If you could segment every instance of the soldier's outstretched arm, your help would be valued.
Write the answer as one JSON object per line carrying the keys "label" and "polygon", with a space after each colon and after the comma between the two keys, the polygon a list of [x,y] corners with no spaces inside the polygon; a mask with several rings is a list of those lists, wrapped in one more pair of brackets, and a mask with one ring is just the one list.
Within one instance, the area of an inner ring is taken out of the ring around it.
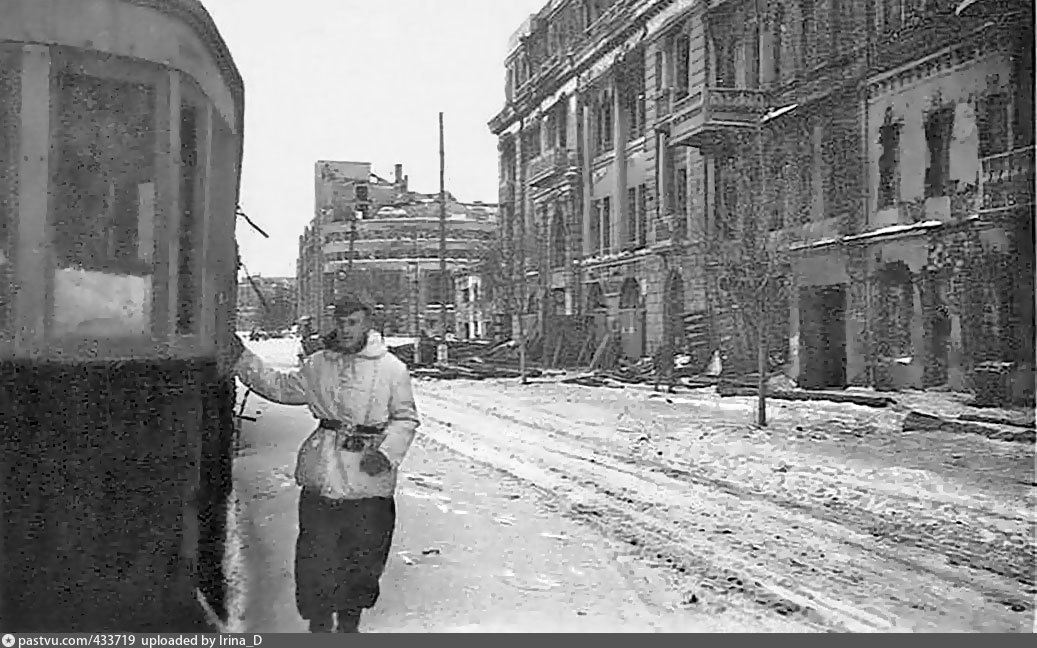
{"label": "soldier's outstretched arm", "polygon": [[234,366],[234,374],[248,387],[265,399],[281,404],[290,405],[303,405],[308,404],[306,384],[300,367],[284,370],[267,366],[259,356],[247,349],[235,334],[231,340],[236,347],[237,360]]}

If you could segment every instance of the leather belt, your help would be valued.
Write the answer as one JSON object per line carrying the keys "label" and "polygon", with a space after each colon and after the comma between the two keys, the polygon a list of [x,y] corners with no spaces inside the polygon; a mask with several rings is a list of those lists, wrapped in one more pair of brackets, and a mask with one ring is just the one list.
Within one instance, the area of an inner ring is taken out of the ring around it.
{"label": "leather belt", "polygon": [[[342,442],[342,449],[348,452],[359,452],[364,449],[364,436],[373,436],[381,433],[386,430],[384,425],[358,425],[349,430]],[[327,429],[336,431],[347,427],[347,425],[341,421],[335,421],[331,419],[320,419],[320,427]]]}

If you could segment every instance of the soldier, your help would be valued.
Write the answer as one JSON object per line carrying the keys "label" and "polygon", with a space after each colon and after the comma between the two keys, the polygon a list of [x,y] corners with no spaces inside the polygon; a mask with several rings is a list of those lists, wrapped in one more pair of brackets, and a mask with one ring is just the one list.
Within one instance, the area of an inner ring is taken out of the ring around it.
{"label": "soldier", "polygon": [[336,614],[338,632],[359,632],[360,613],[375,604],[380,592],[379,583],[388,557],[396,520],[395,493],[398,469],[413,440],[419,422],[407,367],[388,351],[381,335],[372,329],[370,308],[354,298],[337,301],[334,312],[335,330],[324,338],[325,348],[302,359],[301,366],[286,371],[270,367],[237,340],[235,374],[247,386],[266,399],[283,404],[307,406],[320,424],[300,450],[295,477],[302,487],[299,503],[299,526],[295,562],[296,602],[300,615],[309,621],[311,632],[331,632]]}

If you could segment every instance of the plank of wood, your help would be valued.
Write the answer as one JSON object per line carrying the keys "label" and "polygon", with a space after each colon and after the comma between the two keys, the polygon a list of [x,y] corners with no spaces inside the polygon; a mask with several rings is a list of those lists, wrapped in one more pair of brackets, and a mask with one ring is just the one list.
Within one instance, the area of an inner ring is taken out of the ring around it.
{"label": "plank of wood", "polygon": [[576,366],[582,366],[585,357],[593,344],[593,336],[588,335],[581,346],[580,351],[577,357],[576,362]]}
{"label": "plank of wood", "polygon": [[1037,428],[1037,424],[1033,421],[1016,421],[1001,417],[966,413],[958,416],[959,420],[965,421],[1003,425],[1027,429],[1033,429]]}
{"label": "plank of wood", "polygon": [[607,334],[602,339],[591,360],[590,367],[592,369],[598,368],[602,361],[605,353],[610,344],[611,338],[611,334]]}
{"label": "plank of wood", "polygon": [[961,434],[974,434],[997,440],[1012,442],[1034,443],[1037,438],[1037,430],[1031,429],[1021,429],[1017,427],[999,426],[948,419],[934,415],[911,410],[905,418],[902,424],[903,431],[940,431]]}
{"label": "plank of wood", "polygon": [[[894,403],[893,399],[886,397],[873,396],[861,394],[826,392],[767,390],[767,397],[781,400],[804,401],[826,401],[844,403],[849,403],[873,407],[886,407]],[[717,393],[722,397],[737,396],[757,396],[757,389],[753,387],[738,386],[727,384],[717,384]]]}

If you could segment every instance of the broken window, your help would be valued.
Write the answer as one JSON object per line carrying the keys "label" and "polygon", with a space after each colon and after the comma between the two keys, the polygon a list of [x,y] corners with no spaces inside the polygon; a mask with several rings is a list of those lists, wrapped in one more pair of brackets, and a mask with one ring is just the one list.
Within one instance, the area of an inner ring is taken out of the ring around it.
{"label": "broken window", "polygon": [[556,212],[552,220],[551,231],[551,268],[561,268],[565,266],[566,258],[566,242],[564,222],[563,216],[560,210],[556,208]]}
{"label": "broken window", "polygon": [[676,98],[682,98],[688,94],[689,82],[690,46],[690,37],[686,34],[682,34],[677,37],[675,45],[675,80]]}
{"label": "broken window", "polygon": [[903,20],[903,0],[882,0],[882,16],[883,28],[887,31],[896,31],[902,26]]}
{"label": "broken window", "polygon": [[655,90],[658,91],[662,90],[664,86],[664,54],[662,50],[657,50],[654,55],[655,81]]}
{"label": "broken window", "polygon": [[678,234],[682,236],[685,232],[688,212],[688,178],[687,169],[682,166],[676,169],[674,182],[675,202],[675,216],[674,228]]}
{"label": "broken window", "polygon": [[717,20],[714,26],[713,42],[716,50],[715,55],[715,65],[714,86],[719,87],[730,88],[736,86],[735,74],[735,50],[737,46],[737,40],[732,34],[732,28],[730,15],[725,15]]}
{"label": "broken window", "polygon": [[770,180],[772,189],[771,198],[771,212],[769,229],[773,231],[782,229],[784,226],[788,192],[787,183],[787,152],[784,147],[778,144],[772,157]]}
{"label": "broken window", "polygon": [[557,105],[555,111],[556,138],[557,146],[562,149],[568,148],[567,138],[568,118],[568,101],[563,98]]}
{"label": "broken window", "polygon": [[613,125],[613,98],[610,92],[606,88],[596,96],[596,152],[600,154],[613,150],[613,142],[614,138]]}
{"label": "broken window", "polygon": [[954,117],[954,107],[948,106],[935,111],[925,120],[925,133],[928,155],[928,162],[926,172],[925,194],[927,198],[947,195],[949,187],[949,158],[950,146]]}
{"label": "broken window", "polygon": [[734,158],[725,157],[717,160],[715,167],[715,183],[717,195],[714,209],[716,229],[721,239],[732,239],[735,232],[735,221],[738,211],[738,171]]}
{"label": "broken window", "polygon": [[647,223],[648,219],[647,210],[647,188],[646,184],[641,184],[638,188],[637,215],[637,229],[636,244],[640,247],[647,244]]}
{"label": "broken window", "polygon": [[1009,148],[1009,99],[1007,94],[998,92],[987,95],[982,101],[978,119],[979,151],[980,157],[986,157],[1006,152]]}
{"label": "broken window", "polygon": [[645,125],[645,74],[643,53],[639,52],[634,54],[625,66],[622,79],[622,86],[624,101],[624,109],[629,127],[629,139],[636,139],[644,135]]}
{"label": "broken window", "polygon": [[92,76],[71,68],[58,73],[52,100],[56,105],[56,122],[52,131],[52,191],[51,210],[52,239],[56,265],[54,307],[54,330],[58,334],[150,335],[155,198],[156,94],[154,87],[139,81]]}
{"label": "broken window", "polygon": [[883,209],[894,206],[899,200],[900,129],[901,125],[892,121],[892,110],[887,108],[884,123],[880,128],[879,143],[881,150],[879,162],[878,208]]}
{"label": "broken window", "polygon": [[10,319],[13,314],[11,283],[15,277],[13,262],[16,245],[14,239],[16,221],[18,158],[20,119],[20,57],[14,52],[0,51],[0,336],[10,332]]}
{"label": "broken window", "polygon": [[638,211],[638,192],[637,187],[631,187],[627,189],[627,232],[628,242],[633,246],[637,246],[639,212]]}
{"label": "broken window", "polygon": [[601,200],[593,201],[590,217],[590,233],[589,231],[590,244],[588,247],[590,253],[595,254],[601,251],[601,240],[600,236],[602,216]]}
{"label": "broken window", "polygon": [[776,83],[780,84],[782,80],[783,70],[782,60],[784,43],[786,42],[786,37],[788,30],[788,24],[783,6],[778,6],[775,10],[773,23],[774,27],[772,52],[771,55],[774,67],[774,79]]}

